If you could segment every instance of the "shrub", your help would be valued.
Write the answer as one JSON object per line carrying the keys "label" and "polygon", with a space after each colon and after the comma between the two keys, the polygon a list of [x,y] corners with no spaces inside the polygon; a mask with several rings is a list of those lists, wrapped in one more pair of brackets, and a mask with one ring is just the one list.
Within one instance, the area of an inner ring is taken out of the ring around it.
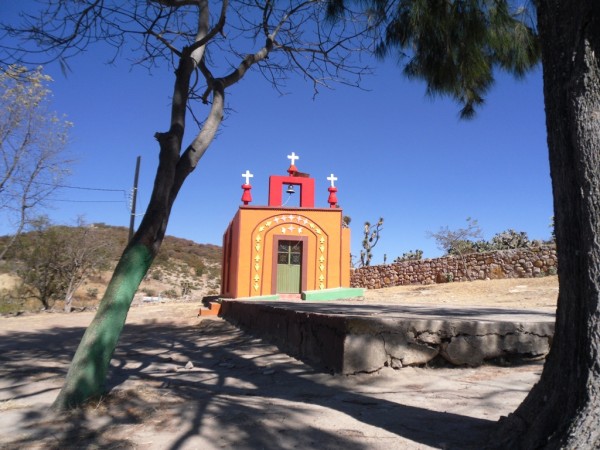
{"label": "shrub", "polygon": [[151,278],[156,281],[161,281],[163,277],[162,271],[156,270],[152,272]]}
{"label": "shrub", "polygon": [[530,247],[531,243],[528,238],[527,233],[523,232],[518,232],[512,229],[509,229],[502,232],[498,233],[492,238],[490,243],[493,249],[500,250],[526,248]]}
{"label": "shrub", "polygon": [[423,255],[423,251],[419,249],[417,249],[413,251],[412,250],[405,252],[402,256],[398,257],[394,260],[395,263],[399,262],[417,260],[421,260]]}
{"label": "shrub", "polygon": [[168,289],[162,293],[163,298],[164,297],[173,299],[174,298],[178,298],[179,296],[175,289]]}

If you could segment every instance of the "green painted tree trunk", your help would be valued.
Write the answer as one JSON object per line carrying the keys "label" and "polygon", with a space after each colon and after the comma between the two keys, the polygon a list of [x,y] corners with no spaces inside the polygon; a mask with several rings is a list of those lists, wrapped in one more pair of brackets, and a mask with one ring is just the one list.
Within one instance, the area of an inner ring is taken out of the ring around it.
{"label": "green painted tree trunk", "polygon": [[153,256],[146,246],[139,244],[135,244],[127,247],[117,266],[96,314],[92,322],[87,329],[72,361],[63,387],[52,408],[59,410],[67,409],[81,404],[87,400],[102,393],[111,359],[126,320],[127,314],[136,291],[152,262]]}
{"label": "green painted tree trunk", "polygon": [[224,98],[224,84],[215,82],[212,92],[212,104],[208,116],[194,141],[181,153],[191,76],[198,64],[201,54],[193,55],[192,49],[186,48],[181,56],[176,73],[171,115],[171,126],[168,132],[155,134],[160,147],[159,161],[152,194],[142,222],[121,257],[93,320],[83,336],[73,359],[62,389],[52,406],[54,410],[64,410],[79,406],[87,400],[102,395],[111,359],[124,326],[131,303],[138,288],[159,250],[165,235],[172,207],[184,182],[193,171],[214,138],[223,116]]}
{"label": "green painted tree trunk", "polygon": [[151,199],[139,228],[121,256],[94,318],[86,331],[71,363],[63,388],[52,406],[53,410],[64,410],[79,406],[87,400],[102,395],[111,359],[124,326],[131,303],[138,288],[159,250],[164,238],[172,206],[183,183],[194,167],[180,162],[188,152],[179,158],[180,143],[178,128],[156,136],[160,146],[160,158]]}

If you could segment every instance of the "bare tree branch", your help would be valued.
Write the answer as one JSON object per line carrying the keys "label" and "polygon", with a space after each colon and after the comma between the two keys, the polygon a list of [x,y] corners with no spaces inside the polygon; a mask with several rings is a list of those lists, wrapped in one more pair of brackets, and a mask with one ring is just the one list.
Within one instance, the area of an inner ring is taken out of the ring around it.
{"label": "bare tree branch", "polygon": [[[67,141],[67,133],[71,124],[48,110],[48,98],[50,91],[45,84],[51,80],[39,70],[29,71],[22,67],[11,66],[0,74],[0,213],[5,221],[13,224],[14,239],[20,234],[38,208],[44,206],[48,198],[68,172],[70,162],[65,156],[65,148]],[[0,250],[0,260],[15,240],[13,239]]]}
{"label": "bare tree branch", "polygon": [[[223,120],[226,90],[237,83],[254,67],[277,89],[282,88],[287,77],[297,74],[311,80],[314,86],[338,82],[356,85],[370,69],[357,58],[357,50],[371,50],[375,43],[368,15],[346,8],[339,21],[329,20],[327,3],[316,0],[290,0],[284,3],[271,0],[139,0],[47,0],[46,8],[20,26],[0,25],[0,30],[8,39],[0,43],[0,61],[15,59],[24,60],[36,55],[57,60],[66,67],[68,59],[100,40],[115,50],[115,56],[135,52],[135,63],[153,70],[166,64],[175,69],[168,131],[155,133],[159,146],[159,161],[151,197],[142,222],[121,257],[94,319],[85,334],[71,364],[64,386],[54,404],[55,409],[64,409],[80,403],[99,393],[128,310],[136,290],[161,246],[174,202],[184,182],[213,141]],[[184,146],[186,115],[189,110],[199,126],[188,146]],[[217,13],[210,11],[215,5],[221,5]],[[92,348],[102,348],[100,352],[91,352]]]}

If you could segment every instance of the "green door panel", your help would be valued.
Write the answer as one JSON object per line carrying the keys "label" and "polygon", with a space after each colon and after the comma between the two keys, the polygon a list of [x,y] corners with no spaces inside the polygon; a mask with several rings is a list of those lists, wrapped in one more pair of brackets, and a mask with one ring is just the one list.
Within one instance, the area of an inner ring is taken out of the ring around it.
{"label": "green door panel", "polygon": [[277,260],[277,293],[301,293],[302,268],[302,241],[279,241]]}

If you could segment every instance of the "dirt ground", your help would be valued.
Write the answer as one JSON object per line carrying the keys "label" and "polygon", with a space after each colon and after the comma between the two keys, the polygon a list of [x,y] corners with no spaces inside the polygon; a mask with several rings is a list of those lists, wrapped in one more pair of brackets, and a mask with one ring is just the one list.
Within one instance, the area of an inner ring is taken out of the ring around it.
{"label": "dirt ground", "polygon": [[[65,417],[54,417],[46,410],[58,393],[73,353],[84,330],[93,317],[93,312],[36,314],[0,318],[0,449],[84,448],[195,449],[310,449],[372,449],[481,448],[492,432],[496,421],[516,408],[541,373],[543,362],[507,367],[488,365],[478,368],[419,368],[385,369],[373,374],[346,376],[324,374],[280,352],[277,348],[238,330],[219,318],[198,319],[198,303],[175,302],[133,307],[112,363],[109,385],[110,394]],[[558,290],[556,277],[530,279],[482,281],[423,286],[410,286],[367,291],[363,302],[496,306],[510,308],[554,308]]]}

